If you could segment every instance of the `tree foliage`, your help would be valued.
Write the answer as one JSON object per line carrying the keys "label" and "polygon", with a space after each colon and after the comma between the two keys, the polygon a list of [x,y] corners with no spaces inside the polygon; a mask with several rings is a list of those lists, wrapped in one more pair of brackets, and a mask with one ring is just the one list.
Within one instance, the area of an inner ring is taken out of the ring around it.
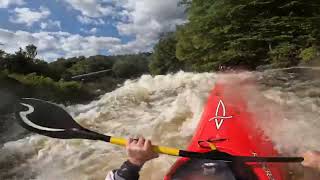
{"label": "tree foliage", "polygon": [[123,57],[115,62],[112,67],[112,70],[114,74],[118,77],[123,78],[134,78],[139,76],[145,73],[147,73],[150,71],[148,70],[149,58],[150,54],[143,54],[139,55],[128,55],[120,56],[118,57]]}
{"label": "tree foliage", "polygon": [[27,57],[33,60],[37,55],[37,47],[35,45],[31,44],[31,45],[26,46],[26,57]]}
{"label": "tree foliage", "polygon": [[302,51],[301,52],[299,56],[303,61],[305,63],[307,63],[313,60],[318,57],[319,57],[319,52],[317,48],[317,47],[312,46],[312,47],[307,48]]}
{"label": "tree foliage", "polygon": [[5,54],[5,51],[4,51],[0,49],[0,57],[1,59],[4,58]]}
{"label": "tree foliage", "polygon": [[281,1],[273,0],[241,0],[237,1],[223,0],[193,0],[188,11],[188,23],[177,31],[177,37],[178,40],[177,45],[176,56],[181,60],[190,62],[195,70],[204,71],[208,71],[216,69],[219,65],[234,66],[245,66],[252,69],[262,64],[275,64],[281,66],[288,66],[297,64],[301,59],[299,55],[303,50],[312,47],[319,47],[320,26],[320,2],[308,0],[285,0]]}
{"label": "tree foliage", "polygon": [[[128,78],[134,78],[139,76],[144,73],[148,73],[148,66],[150,53],[144,53],[128,55],[108,56],[97,55],[97,56],[86,57],[82,56],[69,58],[60,58],[50,63],[40,59],[35,58],[37,54],[37,48],[33,45],[29,45],[24,48],[26,49],[19,48],[19,50],[12,54],[0,50],[0,87],[12,90],[18,96],[22,96],[35,97],[58,102],[78,102],[82,100],[87,100],[94,97],[92,95],[101,95],[95,90],[99,89],[99,92],[109,91]],[[99,71],[103,70],[112,70],[114,71],[104,73],[99,76],[96,76],[89,78],[82,82],[76,82],[72,81],[72,77],[78,75]],[[106,83],[106,86],[100,86],[96,84]],[[20,91],[21,88],[14,88],[16,87],[23,87],[24,91]]]}
{"label": "tree foliage", "polygon": [[177,42],[175,33],[170,33],[164,34],[160,39],[158,43],[155,45],[154,50],[151,61],[149,65],[150,72],[153,74],[165,74],[175,72],[182,69],[183,67],[183,62],[179,61],[179,59],[177,59],[175,55],[176,51],[176,46]]}
{"label": "tree foliage", "polygon": [[87,89],[81,84],[77,82],[72,81],[68,82],[62,81],[55,81],[48,77],[35,75],[37,74],[35,73],[25,75],[17,74],[8,74],[7,77],[16,80],[19,84],[23,86],[25,90],[23,93],[24,96],[35,97],[43,99],[52,101],[65,103],[72,102],[79,102],[82,100],[88,100],[92,98],[94,94]]}

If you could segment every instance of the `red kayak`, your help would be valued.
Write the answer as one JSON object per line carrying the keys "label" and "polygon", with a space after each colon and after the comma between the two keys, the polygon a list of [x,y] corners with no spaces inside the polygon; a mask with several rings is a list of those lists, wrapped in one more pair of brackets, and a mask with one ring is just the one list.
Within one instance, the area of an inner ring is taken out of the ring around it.
{"label": "red kayak", "polygon": [[[228,85],[217,84],[210,94],[206,105],[196,131],[187,149],[190,151],[206,153],[214,150],[213,144],[215,146],[216,150],[233,155],[246,156],[278,156],[277,152],[274,148],[272,142],[268,141],[261,130],[257,128],[256,123],[254,123],[260,119],[247,111],[245,98],[237,94],[237,89],[228,90],[230,93],[225,90]],[[235,179],[248,179],[271,180],[282,180],[286,178],[283,164],[269,163],[246,163],[239,166],[234,166],[230,168],[231,171],[234,175]],[[178,174],[190,172],[186,167],[198,163],[187,158],[179,158],[167,174],[164,179],[167,180],[179,179]]]}

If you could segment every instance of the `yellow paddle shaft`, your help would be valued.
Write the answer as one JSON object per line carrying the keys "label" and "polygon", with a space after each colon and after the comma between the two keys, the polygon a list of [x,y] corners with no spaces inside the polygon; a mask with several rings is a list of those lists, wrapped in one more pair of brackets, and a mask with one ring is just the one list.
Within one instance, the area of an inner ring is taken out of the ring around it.
{"label": "yellow paddle shaft", "polygon": [[[179,154],[180,150],[175,148],[167,147],[163,146],[159,146],[153,145],[152,149],[154,150],[152,151],[162,154],[172,155],[175,156],[179,156]],[[111,137],[110,139],[110,143],[122,146],[126,146],[127,142],[127,139],[123,138]]]}

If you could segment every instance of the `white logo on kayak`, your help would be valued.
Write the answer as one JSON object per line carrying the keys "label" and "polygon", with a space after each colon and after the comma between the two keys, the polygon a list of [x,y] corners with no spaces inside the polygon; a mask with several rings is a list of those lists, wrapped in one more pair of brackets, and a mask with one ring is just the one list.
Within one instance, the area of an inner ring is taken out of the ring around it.
{"label": "white logo on kayak", "polygon": [[[222,100],[220,100],[216,109],[215,117],[209,119],[209,121],[215,120],[215,122],[217,130],[219,130],[222,125],[224,121],[224,119],[229,119],[233,117],[231,116],[226,116],[226,109],[224,104]],[[219,112],[222,112],[221,116],[220,114],[219,116]],[[220,110],[222,111],[219,111]]]}

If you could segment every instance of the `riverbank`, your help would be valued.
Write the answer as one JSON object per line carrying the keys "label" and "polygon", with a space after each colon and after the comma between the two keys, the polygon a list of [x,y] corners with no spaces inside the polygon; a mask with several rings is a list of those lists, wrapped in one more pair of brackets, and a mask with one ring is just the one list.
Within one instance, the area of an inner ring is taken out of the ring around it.
{"label": "riverbank", "polygon": [[24,129],[15,121],[13,112],[15,102],[20,98],[24,98],[28,97],[37,98],[57,103],[67,105],[65,106],[76,104],[86,104],[96,99],[102,95],[115,89],[127,79],[120,78],[104,77],[89,81],[90,82],[61,81],[55,81],[47,77],[39,76],[32,74],[27,75],[11,74],[0,72],[0,95],[1,99],[0,104],[0,146],[7,141],[14,141],[24,137],[26,135],[30,133]]}

